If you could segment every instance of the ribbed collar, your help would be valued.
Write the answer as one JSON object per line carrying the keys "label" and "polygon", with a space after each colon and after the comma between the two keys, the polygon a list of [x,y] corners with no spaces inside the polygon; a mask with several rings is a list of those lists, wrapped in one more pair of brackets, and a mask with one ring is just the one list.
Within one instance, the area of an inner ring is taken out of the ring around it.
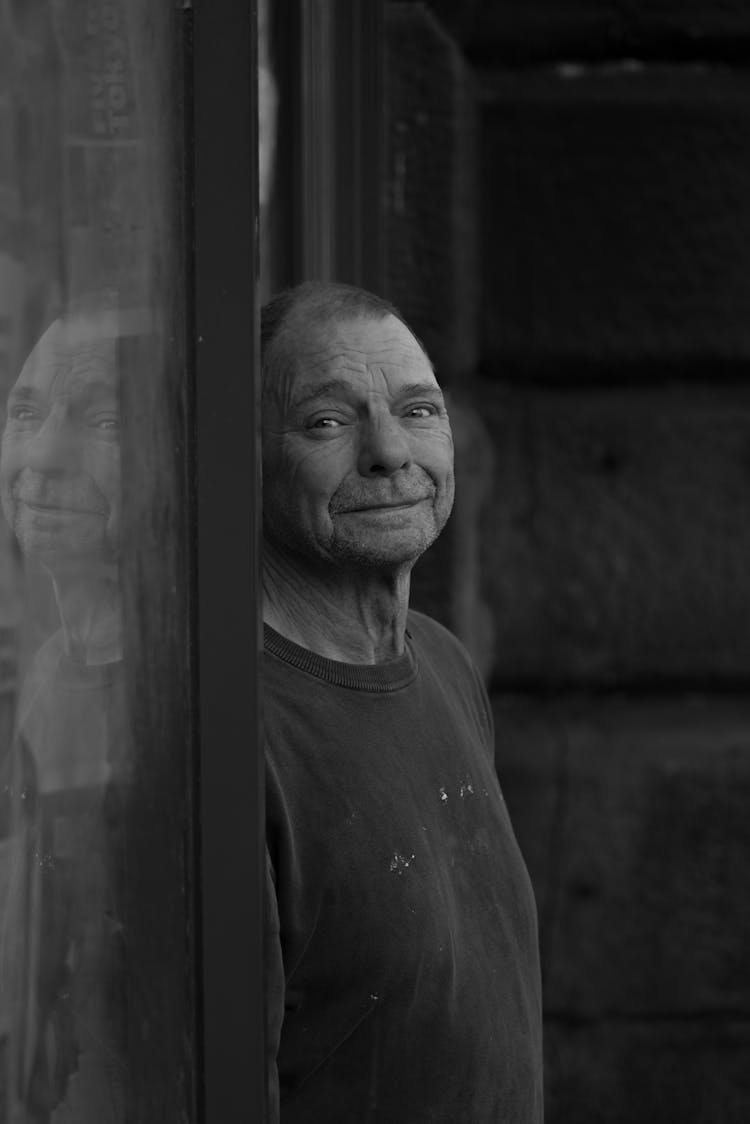
{"label": "ribbed collar", "polygon": [[412,646],[410,634],[406,634],[404,653],[395,660],[378,664],[350,664],[329,659],[298,645],[279,634],[268,624],[264,623],[264,645],[267,652],[305,672],[334,685],[352,689],[376,692],[391,692],[407,686],[415,679],[418,669],[416,655]]}

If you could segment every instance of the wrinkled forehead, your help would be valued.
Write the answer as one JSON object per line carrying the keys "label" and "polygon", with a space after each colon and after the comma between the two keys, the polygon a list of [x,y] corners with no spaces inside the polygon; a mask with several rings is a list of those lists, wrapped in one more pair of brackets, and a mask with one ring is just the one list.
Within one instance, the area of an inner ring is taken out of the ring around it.
{"label": "wrinkled forehead", "polygon": [[390,314],[380,319],[363,317],[320,324],[302,323],[291,327],[286,343],[288,360],[286,368],[289,385],[283,391],[293,394],[296,384],[324,381],[332,376],[353,379],[373,371],[380,372],[390,380],[411,379],[418,375],[422,381],[436,381],[432,366],[419,342],[403,322]]}
{"label": "wrinkled forehead", "polygon": [[115,394],[118,383],[118,342],[122,335],[122,326],[117,312],[103,312],[95,315],[57,320],[46,330],[29,355],[21,371],[14,390],[23,387],[51,397],[62,395],[76,396],[96,386],[101,390],[109,389]]}

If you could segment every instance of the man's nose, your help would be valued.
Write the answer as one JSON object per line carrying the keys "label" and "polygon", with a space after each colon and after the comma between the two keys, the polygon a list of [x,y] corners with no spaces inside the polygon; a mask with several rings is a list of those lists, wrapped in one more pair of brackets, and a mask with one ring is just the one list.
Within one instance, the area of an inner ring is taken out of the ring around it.
{"label": "man's nose", "polygon": [[68,473],[76,470],[80,454],[80,443],[76,438],[65,412],[52,409],[27,443],[26,451],[26,462],[28,467],[39,472],[56,473]]}
{"label": "man's nose", "polygon": [[362,476],[389,476],[403,468],[408,468],[411,463],[411,453],[408,441],[399,420],[387,413],[368,420],[360,441],[358,470]]}

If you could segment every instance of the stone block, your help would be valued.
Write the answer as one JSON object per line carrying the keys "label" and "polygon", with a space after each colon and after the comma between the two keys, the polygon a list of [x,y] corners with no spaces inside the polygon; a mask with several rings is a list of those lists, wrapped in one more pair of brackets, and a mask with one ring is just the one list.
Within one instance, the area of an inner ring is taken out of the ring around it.
{"label": "stone block", "polygon": [[422,4],[389,5],[386,26],[386,85],[389,138],[386,195],[386,291],[423,342],[443,382],[475,370],[479,347],[479,267],[478,263],[477,116],[473,76],[456,45]]}
{"label": "stone block", "polygon": [[545,1027],[546,1106],[545,1117],[547,1124],[647,1124],[678,1121],[682,1124],[745,1124],[750,1118],[750,1028],[746,1020],[695,1020],[685,1022],[599,1023],[576,1026],[548,1022]]}
{"label": "stone block", "polygon": [[483,587],[496,621],[495,682],[499,684],[596,685],[745,682],[750,672],[750,525],[750,395],[738,388],[692,389],[681,387],[602,391],[507,388],[481,382],[473,397],[493,440],[495,469],[483,524]]}
{"label": "stone block", "polygon": [[743,374],[750,356],[750,73],[706,66],[646,67],[636,63],[609,67],[568,66],[552,71],[508,73],[494,77],[483,111],[483,359],[486,372],[499,377],[612,381],[695,374],[713,379],[720,373]]}
{"label": "stone block", "polygon": [[704,58],[724,54],[732,58],[747,57],[750,40],[750,10],[742,0],[580,0],[466,0],[429,0],[429,5],[465,49],[471,59],[480,64],[502,59],[514,63],[560,58],[623,57]]}
{"label": "stone block", "polygon": [[750,895],[746,892],[750,860],[750,703],[741,698],[719,700],[696,696],[636,701],[623,698],[548,700],[494,696],[498,774],[537,895],[546,1015],[564,1020],[729,1017],[750,1021]]}

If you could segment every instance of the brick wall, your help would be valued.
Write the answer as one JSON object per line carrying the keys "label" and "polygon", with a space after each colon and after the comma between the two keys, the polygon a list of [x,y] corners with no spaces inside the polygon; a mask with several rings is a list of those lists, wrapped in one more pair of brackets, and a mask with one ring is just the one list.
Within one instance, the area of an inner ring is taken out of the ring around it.
{"label": "brick wall", "polygon": [[451,624],[473,648],[488,674],[496,717],[498,769],[539,902],[544,980],[548,1124],[632,1124],[661,1120],[731,1124],[750,1121],[750,815],[750,518],[750,9],[736,0],[506,0],[436,0],[431,4],[391,4],[389,45],[389,288],[421,331],[456,406],[459,473],[456,515],[444,542],[414,573],[415,602]]}

